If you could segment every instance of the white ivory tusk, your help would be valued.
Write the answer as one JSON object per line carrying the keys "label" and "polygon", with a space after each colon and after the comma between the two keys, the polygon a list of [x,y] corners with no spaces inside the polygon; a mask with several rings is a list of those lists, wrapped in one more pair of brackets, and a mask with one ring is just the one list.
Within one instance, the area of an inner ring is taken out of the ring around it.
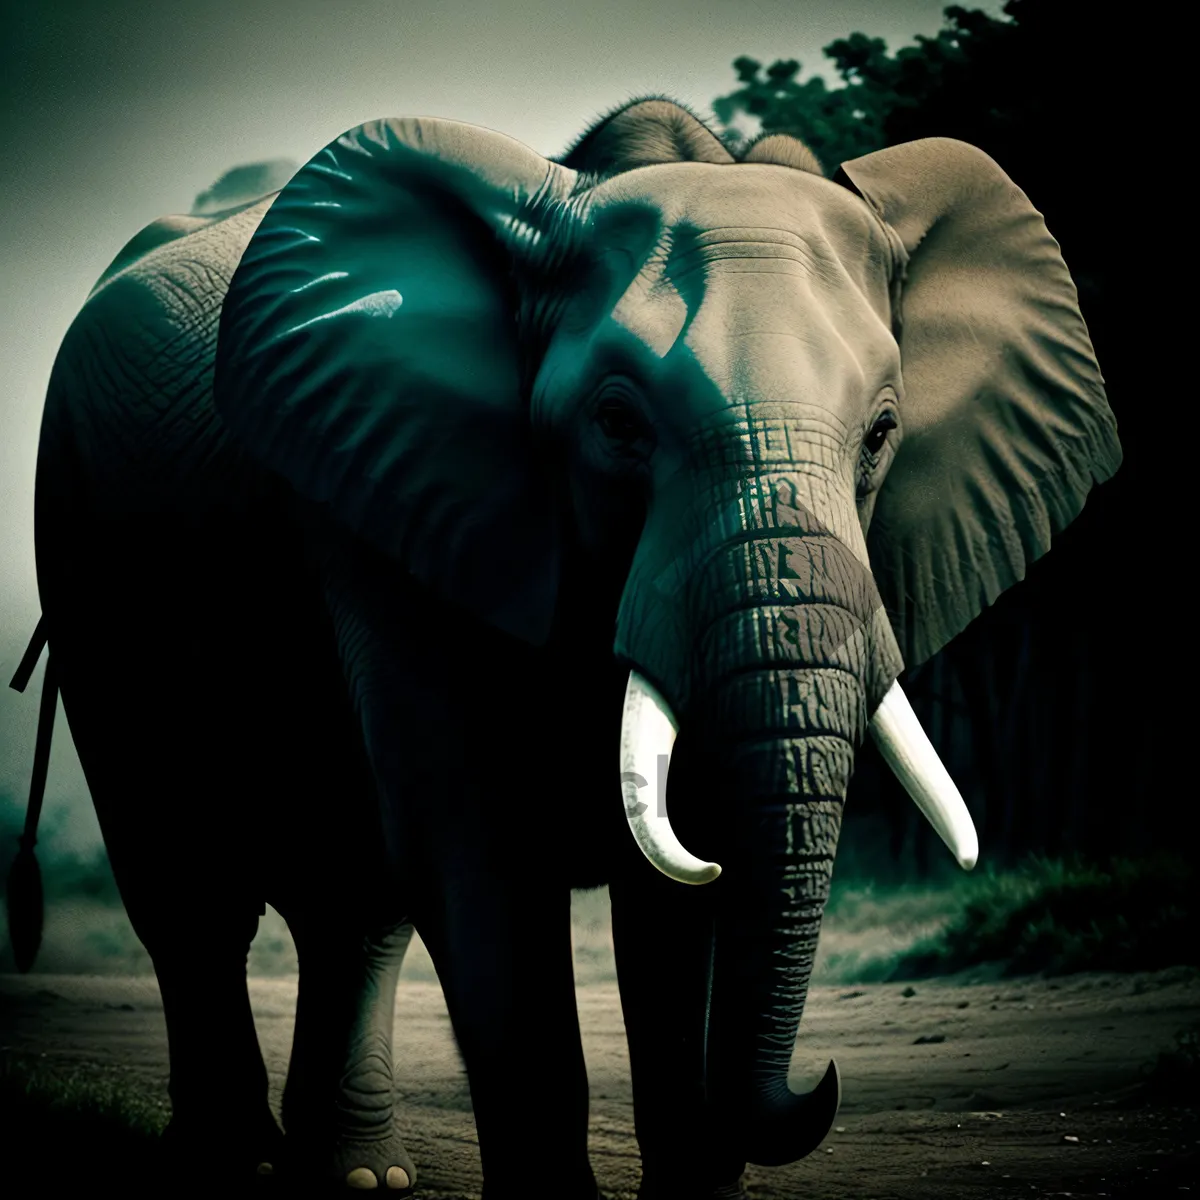
{"label": "white ivory tusk", "polygon": [[[722,871],[718,864],[701,860],[686,850],[675,835],[660,799],[666,795],[666,774],[678,727],[667,703],[654,687],[636,671],[631,671],[623,708],[620,745],[622,795],[629,826],[640,848],[652,865],[672,879],[682,883],[698,885],[714,881]],[[662,778],[658,775],[661,762]]]}
{"label": "white ivory tusk", "polygon": [[871,721],[871,731],[883,756],[900,782],[964,869],[969,870],[975,866],[979,855],[978,836],[968,809],[898,683],[893,683]]}

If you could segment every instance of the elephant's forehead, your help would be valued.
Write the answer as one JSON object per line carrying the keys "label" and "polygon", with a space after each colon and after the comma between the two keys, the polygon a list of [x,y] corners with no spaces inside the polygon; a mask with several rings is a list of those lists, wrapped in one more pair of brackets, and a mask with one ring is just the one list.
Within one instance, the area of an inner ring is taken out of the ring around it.
{"label": "elephant's forehead", "polygon": [[656,166],[627,173],[599,188],[593,198],[592,227],[602,251],[614,265],[614,278],[624,278],[622,308],[635,311],[644,323],[655,303],[684,310],[676,334],[706,309],[711,319],[727,322],[738,312],[755,322],[764,311],[796,317],[798,307],[816,306],[841,315],[837,324],[862,322],[889,328],[892,251],[883,228],[861,199],[831,181],[791,168],[760,164],[721,165],[688,163]]}
{"label": "elephant's forehead", "polygon": [[696,360],[723,395],[740,386],[765,395],[791,395],[801,386],[796,372],[807,372],[809,388],[837,394],[861,391],[865,382],[893,372],[898,352],[891,330],[890,294],[891,252],[885,232],[863,202],[838,184],[791,168],[766,165],[675,164],[632,171],[596,194],[592,228],[612,271],[611,318],[660,358],[676,353]]}
{"label": "elephant's forehead", "polygon": [[[656,225],[660,236],[685,230],[710,239],[729,237],[789,239],[818,257],[833,255],[847,263],[856,262],[885,277],[891,270],[891,247],[881,224],[860,197],[833,181],[795,168],[766,164],[673,163],[656,165],[624,173],[594,189],[592,209],[601,228],[607,224],[620,239],[622,227],[638,242]],[[644,219],[635,219],[640,209]]]}

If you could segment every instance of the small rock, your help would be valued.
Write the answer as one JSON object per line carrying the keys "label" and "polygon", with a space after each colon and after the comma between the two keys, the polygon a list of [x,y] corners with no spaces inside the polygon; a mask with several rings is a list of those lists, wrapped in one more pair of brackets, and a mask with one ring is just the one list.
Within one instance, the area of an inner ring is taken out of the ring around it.
{"label": "small rock", "polygon": [[957,1003],[956,1006],[957,1009],[965,1009],[969,1007],[970,1002],[967,1000],[962,1000]]}
{"label": "small rock", "polygon": [[835,1132],[841,1133],[845,1132],[846,1128],[845,1126],[835,1126]]}
{"label": "small rock", "polygon": [[1061,1142],[1065,1144],[1078,1144],[1080,1140],[1078,1136],[1067,1134],[1063,1134],[1061,1137]]}
{"label": "small rock", "polygon": [[913,1045],[934,1044],[940,1044],[946,1042],[946,1036],[943,1034],[935,1034],[931,1035],[924,1035],[920,1036],[914,1040]]}
{"label": "small rock", "polygon": [[915,989],[911,985],[907,985],[900,993],[903,998],[911,998],[917,994]]}
{"label": "small rock", "polygon": [[865,995],[865,992],[860,990],[855,990],[839,995],[838,1000],[847,1000],[857,998]]}

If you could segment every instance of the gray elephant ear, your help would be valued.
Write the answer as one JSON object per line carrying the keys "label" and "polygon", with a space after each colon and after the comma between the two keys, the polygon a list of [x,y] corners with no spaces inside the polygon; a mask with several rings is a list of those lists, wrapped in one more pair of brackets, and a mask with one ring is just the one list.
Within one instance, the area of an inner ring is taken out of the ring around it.
{"label": "gray elephant ear", "polygon": [[538,240],[537,218],[570,189],[572,175],[510,138],[455,121],[382,120],[354,128],[318,153],[280,192],[252,238],[231,282],[220,320],[214,397],[221,416],[254,457],[444,598],[506,632],[539,644],[548,636],[556,599],[559,563],[557,518],[537,457],[529,417],[514,273]]}
{"label": "gray elephant ear", "polygon": [[935,138],[901,144],[843,164],[835,179],[863,196],[902,246],[907,268],[899,291],[899,337],[904,385],[901,447],[877,498],[868,538],[871,563],[908,666],[927,660],[956,635],[1049,548],[1051,538],[1077,517],[1093,484],[1110,478],[1122,460],[1115,424],[1073,283],[1057,243],[1026,196],[984,152],[959,141]]}

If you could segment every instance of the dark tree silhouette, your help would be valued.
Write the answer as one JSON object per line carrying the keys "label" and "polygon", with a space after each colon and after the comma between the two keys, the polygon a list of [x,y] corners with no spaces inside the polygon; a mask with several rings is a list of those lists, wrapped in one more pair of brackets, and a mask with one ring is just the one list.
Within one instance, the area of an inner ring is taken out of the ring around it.
{"label": "dark tree silhouette", "polygon": [[740,57],[733,64],[742,87],[715,101],[712,108],[723,125],[722,137],[735,153],[745,149],[749,142],[734,124],[741,112],[759,119],[762,135],[785,133],[799,137],[814,151],[827,171],[841,162],[882,147],[882,120],[887,110],[884,94],[856,85],[830,90],[820,75],[799,83],[801,63],[794,59],[777,61],[765,69],[755,59]]}

